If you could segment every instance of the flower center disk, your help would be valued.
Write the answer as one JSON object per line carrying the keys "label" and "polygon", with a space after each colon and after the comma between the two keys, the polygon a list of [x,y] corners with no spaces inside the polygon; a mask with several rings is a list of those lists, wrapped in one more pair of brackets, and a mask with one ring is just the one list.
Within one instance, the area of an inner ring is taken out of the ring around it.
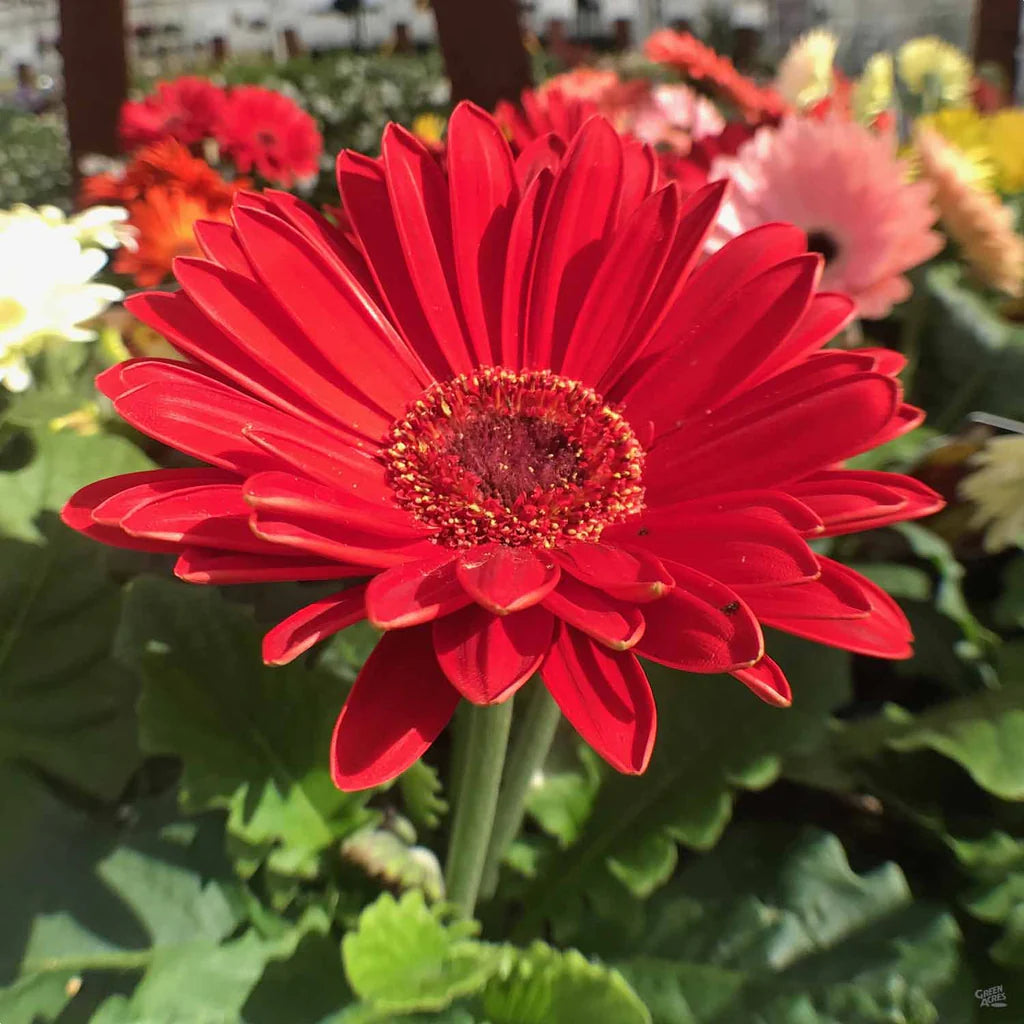
{"label": "flower center disk", "polygon": [[563,540],[597,540],[604,528],[643,510],[643,449],[625,418],[589,387],[546,371],[514,371],[486,366],[471,374],[430,386],[393,427],[384,457],[390,484],[398,501],[423,523],[438,530],[437,541],[451,547],[470,547],[495,541],[511,546],[553,547]]}

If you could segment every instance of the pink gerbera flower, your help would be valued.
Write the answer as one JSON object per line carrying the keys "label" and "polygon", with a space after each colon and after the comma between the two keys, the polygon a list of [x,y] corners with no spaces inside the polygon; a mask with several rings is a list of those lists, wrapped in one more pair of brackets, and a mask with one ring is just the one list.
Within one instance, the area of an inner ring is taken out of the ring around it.
{"label": "pink gerbera flower", "polygon": [[242,86],[232,89],[220,120],[216,137],[221,149],[243,173],[256,172],[266,181],[288,187],[296,182],[315,177],[319,170],[319,161],[323,148],[323,141],[314,119],[291,99],[275,91],[256,86]]}
{"label": "pink gerbera flower", "polygon": [[942,505],[938,496],[908,477],[838,468],[842,460],[912,428],[920,416],[903,403],[892,352],[819,352],[853,312],[847,297],[816,292],[821,262],[798,229],[774,224],[739,237],[697,267],[725,187],[714,183],[683,202],[674,183],[655,190],[652,164],[599,117],[588,121],[560,155],[514,157],[496,121],[466,103],[450,119],[446,167],[413,135],[394,125],[385,131],[380,161],[345,151],[336,170],[352,234],[343,234],[308,206],[282,192],[238,197],[230,224],[204,223],[196,231],[205,256],[175,262],[181,290],[135,296],[129,308],[197,363],[139,359],[101,374],[99,385],[128,423],[206,464],[131,474],[94,483],[72,496],[62,515],[70,526],[109,544],[177,553],[176,573],[189,582],[214,584],[333,579],[353,584],[296,612],[265,636],[264,660],[280,664],[364,617],[386,632],[358,677],[335,726],[332,777],[344,789],[364,788],[397,776],[431,745],[463,698],[480,705],[504,702],[536,672],[579,734],[621,772],[643,772],[654,744],[657,712],[639,656],[690,672],[729,672],[764,700],[783,707],[792,699],[783,671],[766,653],[761,623],[847,649],[896,658],[910,655],[910,628],[896,604],[874,584],[810,549],[808,539],[920,516]]}
{"label": "pink gerbera flower", "polygon": [[778,129],[762,128],[731,157],[721,156],[712,163],[710,179],[730,179],[733,186],[712,239],[712,248],[759,225],[783,220],[806,230],[809,247],[825,258],[822,286],[852,296],[862,317],[881,318],[897,303],[907,298],[912,288],[903,273],[930,258],[943,247],[942,236],[931,229],[938,216],[931,203],[932,186],[924,182],[910,182],[907,164],[896,157],[894,135],[875,132],[840,117],[820,119],[795,117],[786,118]]}

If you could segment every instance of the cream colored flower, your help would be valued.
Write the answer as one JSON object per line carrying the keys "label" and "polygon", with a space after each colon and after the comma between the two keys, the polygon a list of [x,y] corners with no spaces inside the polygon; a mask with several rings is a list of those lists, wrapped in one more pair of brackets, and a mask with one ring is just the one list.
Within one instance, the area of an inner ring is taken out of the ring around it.
{"label": "cream colored flower", "polygon": [[985,530],[983,544],[986,551],[996,552],[1024,542],[1024,436],[1006,435],[993,438],[970,461],[978,468],[962,481],[959,488],[961,495],[975,504],[976,510],[970,523],[974,527]]}
{"label": "cream colored flower", "polygon": [[935,205],[939,211],[943,227],[959,246],[963,257],[975,275],[983,284],[1016,297],[1024,293],[1024,239],[1014,231],[1012,211],[995,196],[980,189],[973,182],[975,171],[969,160],[934,130],[922,125],[915,130],[915,146],[919,157],[922,176],[933,184]]}
{"label": "cream colored flower", "polygon": [[892,56],[886,52],[879,52],[868,59],[853,91],[853,108],[856,119],[862,123],[869,124],[882,113],[893,106],[894,98],[894,73]]}
{"label": "cream colored flower", "polygon": [[804,34],[793,42],[780,64],[774,84],[776,91],[795,108],[802,110],[815,104],[829,95],[833,85],[833,67],[838,41],[834,34],[824,29],[816,29]]}
{"label": "cream colored flower", "polygon": [[912,39],[899,48],[897,59],[899,77],[910,92],[931,101],[936,105],[960,105],[968,98],[972,73],[972,64],[965,54],[955,47],[936,36],[926,36]]}
{"label": "cream colored flower", "polygon": [[100,248],[84,247],[79,236],[95,236],[96,224],[72,225],[56,207],[37,211],[25,206],[8,211],[0,211],[0,384],[14,391],[24,390],[32,381],[27,359],[49,339],[74,341],[91,340],[96,334],[79,326],[104,310],[110,303],[124,297],[119,289],[91,281],[107,262],[107,254]]}

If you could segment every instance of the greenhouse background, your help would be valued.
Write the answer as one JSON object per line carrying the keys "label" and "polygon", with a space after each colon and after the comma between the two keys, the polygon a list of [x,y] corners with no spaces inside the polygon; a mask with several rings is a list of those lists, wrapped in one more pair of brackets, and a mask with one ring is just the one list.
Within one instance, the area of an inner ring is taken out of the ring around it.
{"label": "greenhouse background", "polygon": [[1024,9],[1008,0],[0,0],[0,1024],[973,1024],[1024,1019]]}

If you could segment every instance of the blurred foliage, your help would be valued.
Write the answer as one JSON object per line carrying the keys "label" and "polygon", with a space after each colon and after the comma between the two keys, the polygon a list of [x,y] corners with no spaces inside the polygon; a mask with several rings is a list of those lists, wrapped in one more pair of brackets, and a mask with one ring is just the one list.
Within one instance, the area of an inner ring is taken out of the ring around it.
{"label": "blurred foliage", "polygon": [[53,204],[68,210],[71,179],[65,124],[56,114],[34,114],[20,111],[0,104],[0,210],[18,203],[32,205]]}

